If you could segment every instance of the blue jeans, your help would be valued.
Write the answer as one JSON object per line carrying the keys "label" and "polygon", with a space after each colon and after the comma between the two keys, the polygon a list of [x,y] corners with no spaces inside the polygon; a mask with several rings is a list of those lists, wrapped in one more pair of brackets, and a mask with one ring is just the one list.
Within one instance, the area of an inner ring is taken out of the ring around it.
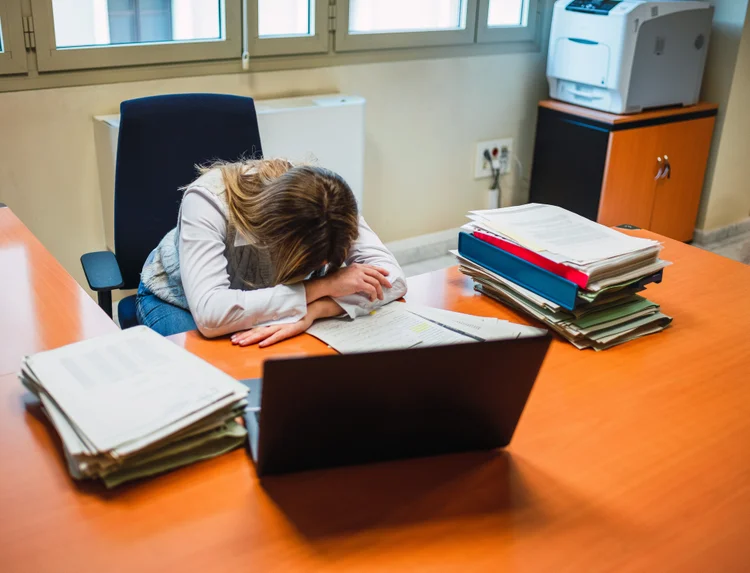
{"label": "blue jeans", "polygon": [[196,324],[190,312],[166,302],[157,297],[141,283],[138,289],[136,300],[136,312],[139,323],[149,327],[163,336],[167,336],[197,329]]}

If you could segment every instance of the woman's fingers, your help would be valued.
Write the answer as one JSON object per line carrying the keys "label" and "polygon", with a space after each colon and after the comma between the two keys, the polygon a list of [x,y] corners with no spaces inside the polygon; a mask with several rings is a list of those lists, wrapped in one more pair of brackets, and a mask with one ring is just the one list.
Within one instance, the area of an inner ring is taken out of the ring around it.
{"label": "woman's fingers", "polygon": [[367,275],[364,278],[365,282],[372,286],[375,290],[377,298],[383,301],[384,296],[381,284],[377,279],[371,276]]}
{"label": "woman's fingers", "polygon": [[255,328],[232,337],[232,343],[241,346],[249,346],[260,342],[275,334],[281,327],[278,324],[273,326],[261,327]]}
{"label": "woman's fingers", "polygon": [[377,291],[374,285],[368,282],[368,277],[362,277],[359,282],[358,292],[365,294],[371,302],[373,302],[378,299]]}
{"label": "woman's fingers", "polygon": [[382,287],[391,288],[392,284],[387,280],[385,276],[382,272],[385,269],[378,269],[375,267],[369,267],[364,269],[365,274],[376,279]]}
{"label": "woman's fingers", "polygon": [[258,343],[266,339],[274,334],[276,330],[269,327],[268,329],[264,329],[244,338],[238,342],[238,345],[244,347],[253,345]]}
{"label": "woman's fingers", "polygon": [[251,333],[255,331],[252,330],[248,330],[246,331],[242,331],[234,333],[231,337],[231,340],[232,344],[236,345],[242,339],[247,336]]}
{"label": "woman's fingers", "polygon": [[378,267],[374,265],[367,264],[363,264],[362,267],[366,269],[370,269],[375,271],[379,273],[384,276],[388,276],[390,274],[388,270],[384,268]]}
{"label": "woman's fingers", "polygon": [[297,334],[290,328],[285,329],[281,329],[277,330],[274,334],[266,338],[258,344],[261,349],[262,348],[273,345],[274,344],[280,342]]}

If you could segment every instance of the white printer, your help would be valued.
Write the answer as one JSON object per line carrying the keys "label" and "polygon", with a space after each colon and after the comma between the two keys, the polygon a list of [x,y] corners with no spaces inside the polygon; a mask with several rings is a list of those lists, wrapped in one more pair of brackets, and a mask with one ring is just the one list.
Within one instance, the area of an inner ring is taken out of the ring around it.
{"label": "white printer", "polygon": [[548,58],[547,73],[552,98],[617,114],[638,112],[644,109],[678,104],[689,105],[697,103],[701,86],[713,16],[713,8],[708,2],[696,1],[584,0],[558,0],[554,6]]}

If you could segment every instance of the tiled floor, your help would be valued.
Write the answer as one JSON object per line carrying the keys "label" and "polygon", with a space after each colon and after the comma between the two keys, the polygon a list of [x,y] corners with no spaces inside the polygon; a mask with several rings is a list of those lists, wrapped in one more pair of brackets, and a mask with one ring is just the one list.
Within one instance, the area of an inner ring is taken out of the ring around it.
{"label": "tiled floor", "polygon": [[730,240],[707,247],[707,249],[715,253],[746,264],[750,264],[750,234],[743,235],[734,237]]}

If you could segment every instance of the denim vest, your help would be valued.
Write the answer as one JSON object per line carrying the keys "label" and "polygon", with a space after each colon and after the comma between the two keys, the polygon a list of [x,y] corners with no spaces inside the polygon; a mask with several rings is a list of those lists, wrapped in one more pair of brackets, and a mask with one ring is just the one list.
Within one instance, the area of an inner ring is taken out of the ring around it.
{"label": "denim vest", "polygon": [[[230,223],[225,186],[220,169],[213,169],[204,174],[187,187],[188,191],[195,189],[207,190],[224,214],[227,222],[225,238],[225,254],[228,264],[227,269],[230,279],[230,289],[249,290],[274,286],[273,281],[273,265],[268,250],[261,246],[247,243],[239,238],[235,227]],[[158,298],[189,311],[188,304],[183,287],[180,272],[179,247],[181,209],[176,227],[166,234],[159,244],[151,253],[147,259],[141,275],[141,283]]]}

